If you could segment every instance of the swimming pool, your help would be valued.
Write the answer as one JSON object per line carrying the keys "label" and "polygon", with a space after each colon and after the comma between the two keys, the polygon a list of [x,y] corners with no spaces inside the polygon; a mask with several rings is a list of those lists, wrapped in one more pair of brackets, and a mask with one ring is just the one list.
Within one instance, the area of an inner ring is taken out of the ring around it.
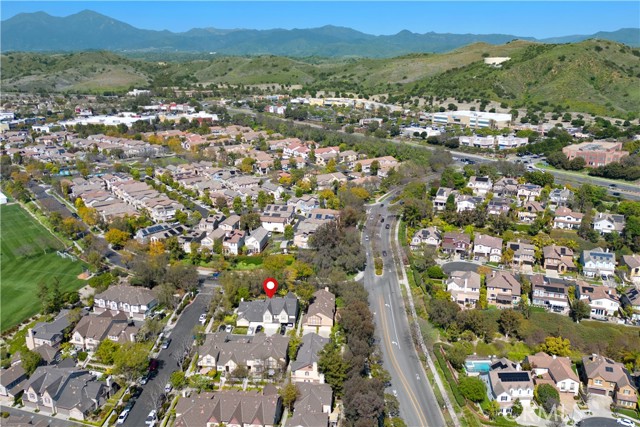
{"label": "swimming pool", "polygon": [[486,373],[490,372],[491,360],[467,360],[465,363],[465,370],[469,373],[480,373],[478,374]]}

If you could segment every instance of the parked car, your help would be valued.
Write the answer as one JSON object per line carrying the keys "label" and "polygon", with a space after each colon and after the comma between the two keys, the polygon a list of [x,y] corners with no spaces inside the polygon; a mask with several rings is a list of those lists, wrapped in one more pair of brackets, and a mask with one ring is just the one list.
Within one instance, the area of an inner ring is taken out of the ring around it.
{"label": "parked car", "polygon": [[387,252],[386,251],[382,251],[383,258],[384,257],[388,256],[387,255]]}
{"label": "parked car", "polygon": [[231,333],[233,331],[234,327],[231,325],[227,325],[225,328],[225,332],[227,333]]}
{"label": "parked car", "polygon": [[128,409],[124,409],[120,414],[117,419],[116,425],[117,424],[123,424],[125,421],[128,415],[129,411]]}
{"label": "parked car", "polygon": [[170,345],[172,340],[171,338],[168,338],[164,340],[161,347],[163,349],[168,349]]}
{"label": "parked car", "polygon": [[145,424],[147,425],[154,426],[157,421],[157,414],[156,410],[155,410],[150,411],[150,412],[145,420]]}
{"label": "parked car", "polygon": [[150,359],[149,368],[149,372],[156,372],[158,369],[159,365],[159,361],[156,359]]}
{"label": "parked car", "polygon": [[618,418],[616,421],[617,423],[625,427],[635,427],[635,423],[628,419],[624,418]]}
{"label": "parked car", "polygon": [[204,324],[206,321],[207,315],[208,314],[204,313],[200,315],[199,319],[199,323]]}
{"label": "parked car", "polygon": [[145,375],[139,379],[139,383],[142,385],[146,385],[149,379],[149,376],[147,375]]}
{"label": "parked car", "polygon": [[171,384],[169,383],[167,383],[164,388],[164,392],[166,393],[170,393],[172,390],[173,389]]}

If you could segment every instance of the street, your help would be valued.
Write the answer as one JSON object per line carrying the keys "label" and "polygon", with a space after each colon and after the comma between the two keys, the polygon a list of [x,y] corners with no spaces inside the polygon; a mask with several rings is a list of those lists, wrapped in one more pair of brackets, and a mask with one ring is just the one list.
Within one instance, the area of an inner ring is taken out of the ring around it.
{"label": "street", "polygon": [[205,312],[211,296],[211,288],[199,293],[195,299],[183,312],[178,321],[168,336],[173,339],[168,349],[162,349],[158,357],[159,368],[156,376],[149,380],[147,384],[142,386],[143,392],[137,400],[125,422],[124,426],[139,427],[144,426],[146,417],[158,402],[159,396],[163,394],[165,385],[169,382],[170,374],[179,369],[176,361],[181,354],[193,340],[193,327],[198,324],[198,317]]}
{"label": "street", "polygon": [[[391,376],[391,385],[387,392],[392,394],[394,389],[400,404],[400,413],[408,427],[442,427],[446,424],[413,343],[392,252],[391,242],[392,234],[395,228],[387,208],[375,203],[366,214],[374,218],[368,221],[365,233],[370,239],[364,241],[367,257],[367,265],[364,276],[365,287],[369,293],[369,302],[376,326],[376,334],[382,353],[385,367]],[[375,276],[374,261],[375,256],[381,256],[385,250],[383,275]],[[374,254],[373,241],[377,246]],[[389,229],[384,228],[387,224],[391,225]],[[384,223],[380,222],[382,218],[386,219]]]}

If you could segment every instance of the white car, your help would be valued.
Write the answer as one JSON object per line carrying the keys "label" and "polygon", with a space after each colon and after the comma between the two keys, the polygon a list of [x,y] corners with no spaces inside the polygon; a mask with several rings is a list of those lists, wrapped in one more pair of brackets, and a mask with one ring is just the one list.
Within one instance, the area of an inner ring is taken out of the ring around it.
{"label": "white car", "polygon": [[147,425],[154,426],[157,421],[156,414],[156,410],[152,410],[148,415],[146,419],[145,420],[145,424]]}
{"label": "white car", "polygon": [[634,427],[636,426],[634,422],[628,419],[624,418],[619,418],[616,420],[617,424],[619,424],[626,427]]}
{"label": "white car", "polygon": [[225,328],[225,332],[227,333],[231,333],[233,331],[234,327],[231,325],[227,325]]}
{"label": "white car", "polygon": [[172,391],[172,385],[169,383],[167,383],[164,388],[164,392],[168,394],[169,393]]}
{"label": "white car", "polygon": [[129,412],[129,409],[126,409],[122,411],[118,417],[117,420],[116,424],[121,425],[119,424],[124,424]]}
{"label": "white car", "polygon": [[199,320],[200,323],[203,324],[206,322],[207,315],[208,314],[204,313],[200,315]]}

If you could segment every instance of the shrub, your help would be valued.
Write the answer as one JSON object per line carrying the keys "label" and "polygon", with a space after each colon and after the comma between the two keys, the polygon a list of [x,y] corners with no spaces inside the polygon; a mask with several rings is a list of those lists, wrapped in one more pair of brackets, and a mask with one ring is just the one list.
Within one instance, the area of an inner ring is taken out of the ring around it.
{"label": "shrub", "polygon": [[477,403],[481,402],[485,399],[487,395],[485,386],[482,380],[476,377],[463,377],[460,381],[458,387],[463,396],[469,400]]}
{"label": "shrub", "polygon": [[78,360],[81,361],[85,361],[87,359],[88,355],[88,353],[83,351],[79,352],[78,353]]}
{"label": "shrub", "polygon": [[552,385],[548,384],[542,384],[534,388],[534,397],[537,403],[541,405],[546,412],[549,413],[553,410],[553,408],[559,404],[560,400],[559,392]]}

